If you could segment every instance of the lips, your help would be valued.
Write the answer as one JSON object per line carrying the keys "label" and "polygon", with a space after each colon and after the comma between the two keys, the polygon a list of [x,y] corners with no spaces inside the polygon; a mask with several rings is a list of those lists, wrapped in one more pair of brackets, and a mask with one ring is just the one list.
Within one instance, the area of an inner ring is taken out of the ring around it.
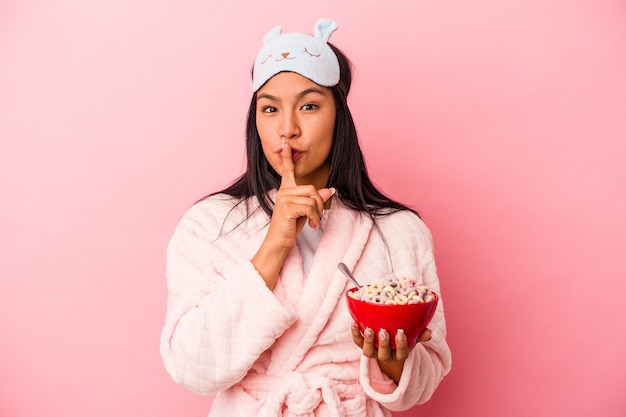
{"label": "lips", "polygon": [[[301,150],[292,149],[291,152],[292,160],[294,160],[294,161],[300,157],[304,152],[300,151]],[[280,150],[276,152],[279,156],[279,158],[282,154],[282,150]]]}
{"label": "lips", "polygon": [[[291,148],[291,156],[293,161],[294,161],[300,157],[304,152],[300,150],[293,148]],[[282,157],[282,154],[283,148],[280,149],[275,152],[277,153],[279,157]]]}

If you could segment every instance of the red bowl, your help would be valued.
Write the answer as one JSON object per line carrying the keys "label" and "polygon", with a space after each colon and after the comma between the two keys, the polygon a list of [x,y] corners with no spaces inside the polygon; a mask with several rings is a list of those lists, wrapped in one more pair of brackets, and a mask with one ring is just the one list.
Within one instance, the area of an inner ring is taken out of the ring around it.
{"label": "red bowl", "polygon": [[[355,299],[349,296],[348,294],[357,290],[356,286],[346,292],[346,298],[349,312],[353,319],[358,325],[362,333],[368,327],[374,330],[377,336],[379,329],[386,329],[391,338],[391,348],[395,349],[395,336],[399,328],[403,329],[407,338],[409,347],[415,345],[419,336],[426,328],[434,315],[439,298],[438,294],[433,291],[434,299],[427,302],[416,304],[394,305],[375,304]],[[375,345],[378,346],[378,340]]]}

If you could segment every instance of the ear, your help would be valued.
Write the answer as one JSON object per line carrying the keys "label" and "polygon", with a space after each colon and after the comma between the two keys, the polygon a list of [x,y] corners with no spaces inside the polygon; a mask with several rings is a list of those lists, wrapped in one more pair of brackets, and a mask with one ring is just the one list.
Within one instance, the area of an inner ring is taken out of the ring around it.
{"label": "ear", "polygon": [[321,18],[316,22],[314,30],[314,37],[320,39],[324,42],[328,42],[328,40],[332,34],[338,27],[337,22],[333,20]]}
{"label": "ear", "polygon": [[265,43],[266,43],[272,39],[280,35],[282,31],[282,27],[281,26],[277,26],[272,29],[264,36],[263,41]]}

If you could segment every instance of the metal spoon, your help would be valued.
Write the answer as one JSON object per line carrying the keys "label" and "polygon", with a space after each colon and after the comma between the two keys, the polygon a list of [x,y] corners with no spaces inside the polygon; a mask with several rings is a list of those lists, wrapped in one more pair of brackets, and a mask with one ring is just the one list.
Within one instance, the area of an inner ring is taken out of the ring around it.
{"label": "metal spoon", "polygon": [[343,273],[349,278],[350,278],[353,283],[358,287],[356,288],[361,288],[361,286],[355,278],[347,266],[343,263],[339,263],[338,266],[339,270]]}

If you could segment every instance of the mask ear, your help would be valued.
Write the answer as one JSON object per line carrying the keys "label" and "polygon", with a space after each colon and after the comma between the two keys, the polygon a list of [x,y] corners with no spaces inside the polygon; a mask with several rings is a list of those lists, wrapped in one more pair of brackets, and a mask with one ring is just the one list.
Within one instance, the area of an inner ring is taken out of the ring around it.
{"label": "mask ear", "polygon": [[324,42],[327,42],[330,37],[334,31],[338,28],[338,24],[334,20],[328,19],[324,19],[322,18],[317,21],[315,25],[314,32],[314,37],[320,39]]}
{"label": "mask ear", "polygon": [[272,39],[280,35],[282,31],[282,27],[281,26],[277,26],[272,29],[264,36],[263,41],[265,43],[266,43]]}

